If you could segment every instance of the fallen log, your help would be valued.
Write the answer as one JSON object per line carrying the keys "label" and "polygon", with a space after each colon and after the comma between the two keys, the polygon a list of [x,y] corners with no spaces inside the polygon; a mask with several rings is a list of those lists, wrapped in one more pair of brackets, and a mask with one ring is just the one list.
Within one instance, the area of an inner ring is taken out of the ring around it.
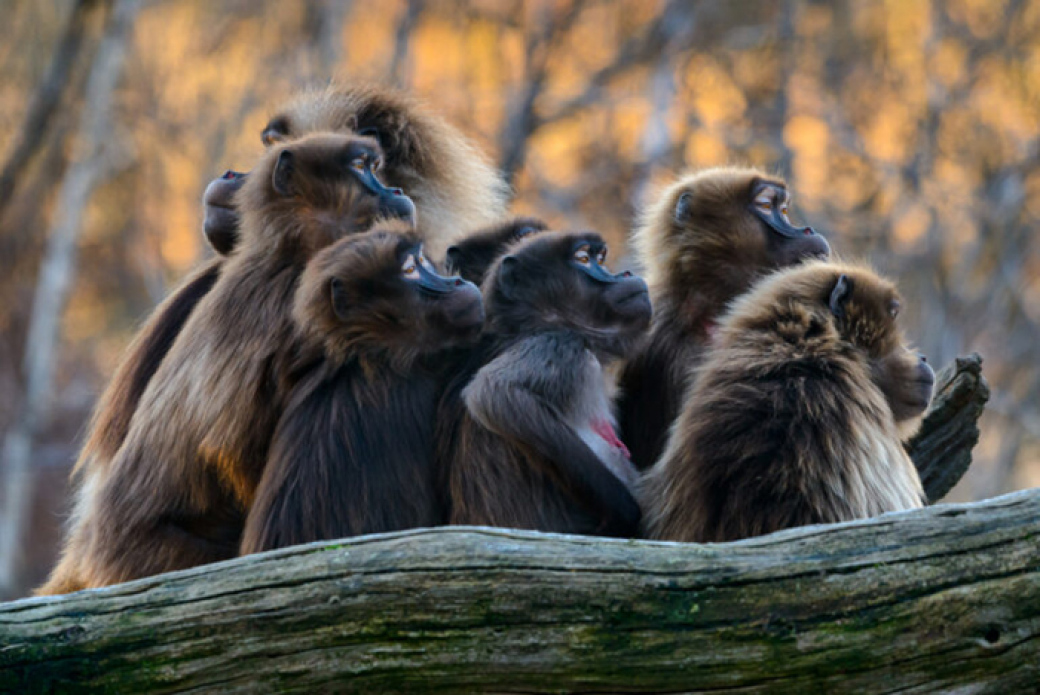
{"label": "fallen log", "polygon": [[943,505],[846,524],[802,528],[736,543],[704,545],[610,540],[483,528],[417,530],[292,548],[62,597],[33,598],[0,605],[0,693],[111,692],[448,692],[452,693],[673,692],[889,693],[894,692],[1034,692],[1040,680],[1040,489],[966,505]]}

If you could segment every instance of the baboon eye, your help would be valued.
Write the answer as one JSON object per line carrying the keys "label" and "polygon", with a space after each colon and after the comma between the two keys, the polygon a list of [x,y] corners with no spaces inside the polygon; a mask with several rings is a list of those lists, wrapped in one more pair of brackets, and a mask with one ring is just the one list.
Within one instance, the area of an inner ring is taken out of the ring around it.
{"label": "baboon eye", "polygon": [[352,168],[359,172],[364,172],[366,168],[366,163],[364,158],[355,158],[351,163]]}
{"label": "baboon eye", "polygon": [[572,258],[577,262],[583,265],[589,265],[591,262],[590,250],[588,246],[582,246],[577,249]]}
{"label": "baboon eye", "polygon": [[785,222],[790,224],[788,204],[786,202],[781,205],[780,213]]}
{"label": "baboon eye", "polygon": [[415,280],[419,279],[419,268],[414,254],[409,254],[402,265],[402,273],[405,278],[411,280]]}
{"label": "baboon eye", "polygon": [[370,162],[371,169],[373,172],[377,172],[381,169],[383,162],[382,157],[373,157]]}
{"label": "baboon eye", "polygon": [[432,273],[436,273],[436,269],[434,267],[427,259],[422,251],[420,251],[419,259],[418,260],[420,265],[428,271]]}
{"label": "baboon eye", "polygon": [[901,306],[899,300],[892,299],[889,305],[888,311],[890,316],[894,319],[898,317],[900,310]]}
{"label": "baboon eye", "polygon": [[761,209],[766,210],[772,210],[774,206],[774,200],[771,192],[766,192],[755,198],[754,204]]}
{"label": "baboon eye", "polygon": [[597,264],[602,265],[604,264],[607,256],[607,249],[603,248],[598,252],[596,256],[596,260]]}

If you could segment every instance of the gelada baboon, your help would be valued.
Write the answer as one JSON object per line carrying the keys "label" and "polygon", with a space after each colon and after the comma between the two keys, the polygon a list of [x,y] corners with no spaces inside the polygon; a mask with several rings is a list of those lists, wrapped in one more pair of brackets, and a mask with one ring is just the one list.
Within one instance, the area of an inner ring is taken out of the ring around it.
{"label": "gelada baboon", "polygon": [[630,536],[637,531],[640,512],[630,488],[635,482],[635,471],[615,430],[610,381],[603,370],[611,361],[624,357],[649,323],[651,312],[646,283],[628,273],[612,274],[603,266],[607,245],[595,233],[545,233],[526,238],[493,264],[482,287],[487,318],[484,339],[444,392],[438,424],[438,458],[453,524],[487,525],[572,533]]}
{"label": "gelada baboon", "polygon": [[646,529],[650,538],[698,542],[729,541],[802,525],[839,522],[923,506],[921,481],[901,442],[915,433],[931,397],[934,374],[922,356],[908,349],[895,323],[900,301],[893,285],[865,268],[813,261],[769,276],[738,300],[718,325],[718,334],[683,405],[662,459],[646,474],[640,488]]}
{"label": "gelada baboon", "polygon": [[659,458],[670,426],[678,414],[691,368],[699,362],[719,316],[733,299],[747,291],[755,280],[769,272],[811,258],[829,257],[829,244],[809,227],[793,227],[788,216],[790,196],[783,180],[751,168],[715,168],[688,175],[676,182],[646,211],[634,235],[635,252],[645,271],[654,307],[654,317],[649,336],[622,371],[619,416],[623,437],[631,449],[634,464],[644,470]]}
{"label": "gelada baboon", "polygon": [[545,231],[548,226],[542,221],[534,218],[518,217],[483,228],[468,234],[458,240],[447,250],[445,264],[450,272],[456,273],[465,279],[478,285],[482,283],[488,269],[497,258],[504,253],[513,244],[530,235]]}
{"label": "gelada baboon", "polygon": [[274,435],[267,464],[244,528],[242,554],[320,540],[444,524],[446,519],[437,491],[434,467],[434,423],[437,400],[444,385],[436,353],[475,340],[485,319],[478,287],[458,277],[439,276],[423,254],[417,235],[401,222],[381,224],[368,233],[341,240],[314,258],[302,278],[293,309],[300,346],[296,382]]}
{"label": "gelada baboon", "polygon": [[[375,86],[343,86],[304,94],[282,109],[263,130],[262,139],[268,146],[319,131],[363,133],[379,140],[384,152],[384,165],[379,177],[390,186],[404,188],[416,205],[428,248],[442,248],[466,231],[494,222],[505,214],[509,190],[502,177],[468,139],[456,129],[403,94]],[[154,311],[138,333],[97,404],[87,438],[74,469],[84,475],[83,485],[92,485],[88,478],[103,471],[122,443],[142,393],[197,303],[210,291],[220,274],[225,260],[216,257],[195,271]],[[233,199],[248,175],[230,170],[210,183],[205,194],[205,235],[218,254],[229,255],[238,242],[239,218]]]}
{"label": "gelada baboon", "polygon": [[64,555],[41,593],[61,593],[84,587],[94,587],[232,557],[237,553],[243,520],[261,475],[269,442],[283,405],[286,365],[292,354],[292,301],[297,282],[309,257],[338,239],[369,227],[379,217],[414,219],[414,205],[397,189],[385,188],[375,175],[382,153],[373,139],[337,134],[316,134],[270,149],[237,195],[243,221],[240,248],[229,258],[212,290],[199,302],[143,394],[125,440],[104,475],[93,476],[81,491]]}

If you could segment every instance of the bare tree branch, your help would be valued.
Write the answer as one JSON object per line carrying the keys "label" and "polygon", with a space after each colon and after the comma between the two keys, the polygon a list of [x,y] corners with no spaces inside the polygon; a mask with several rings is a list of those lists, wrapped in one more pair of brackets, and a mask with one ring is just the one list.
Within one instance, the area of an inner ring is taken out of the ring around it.
{"label": "bare tree branch", "polygon": [[553,46],[569,29],[580,12],[584,4],[582,0],[573,0],[564,11],[557,13],[554,7],[546,3],[537,6],[537,27],[527,34],[525,45],[525,86],[515,99],[500,138],[500,151],[499,166],[507,181],[511,182],[526,160],[527,142],[537,126],[535,104],[544,88],[548,72],[548,66]]}
{"label": "bare tree branch", "polygon": [[579,111],[596,103],[602,98],[602,90],[617,77],[635,67],[644,65],[660,56],[663,47],[676,43],[680,45],[687,45],[692,42],[696,25],[696,13],[702,11],[703,3],[692,3],[681,0],[671,0],[663,12],[641,33],[625,42],[618,50],[615,58],[611,63],[597,71],[587,80],[585,91],[559,105],[553,110],[536,118],[532,132],[545,125],[570,117]]}
{"label": "bare tree branch", "polygon": [[33,95],[11,152],[0,173],[0,218],[9,202],[15,189],[18,177],[25,170],[28,163],[44,143],[55,113],[70,82],[70,76],[82,48],[85,28],[92,10],[103,3],[99,0],[76,0],[56,49],[53,59],[46,74]]}

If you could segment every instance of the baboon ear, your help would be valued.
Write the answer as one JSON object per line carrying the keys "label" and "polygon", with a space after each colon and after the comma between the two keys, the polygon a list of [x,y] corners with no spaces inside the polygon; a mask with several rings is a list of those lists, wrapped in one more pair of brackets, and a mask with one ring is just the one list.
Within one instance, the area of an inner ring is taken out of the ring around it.
{"label": "baboon ear", "polygon": [[288,196],[292,195],[292,182],[294,167],[294,157],[291,151],[287,150],[283,150],[279,155],[272,176],[272,186],[277,193],[283,196]]}
{"label": "baboon ear", "polygon": [[509,255],[502,259],[498,273],[499,279],[499,286],[506,297],[512,297],[517,277],[519,263],[515,256]]}
{"label": "baboon ear", "polygon": [[261,137],[263,144],[267,147],[283,141],[287,138],[289,127],[287,119],[283,117],[276,117],[270,121],[262,132]]}
{"label": "baboon ear", "polygon": [[338,318],[345,321],[348,317],[349,301],[344,283],[338,278],[332,278],[330,285],[330,291],[332,306],[335,313]]}
{"label": "baboon ear", "polygon": [[845,274],[841,274],[838,279],[830,295],[829,302],[830,309],[834,316],[838,318],[843,318],[845,314],[844,306],[851,294],[852,286],[851,282]]}
{"label": "baboon ear", "polygon": [[689,217],[693,199],[692,192],[686,191],[679,198],[673,212],[675,222],[681,222],[685,220]]}

